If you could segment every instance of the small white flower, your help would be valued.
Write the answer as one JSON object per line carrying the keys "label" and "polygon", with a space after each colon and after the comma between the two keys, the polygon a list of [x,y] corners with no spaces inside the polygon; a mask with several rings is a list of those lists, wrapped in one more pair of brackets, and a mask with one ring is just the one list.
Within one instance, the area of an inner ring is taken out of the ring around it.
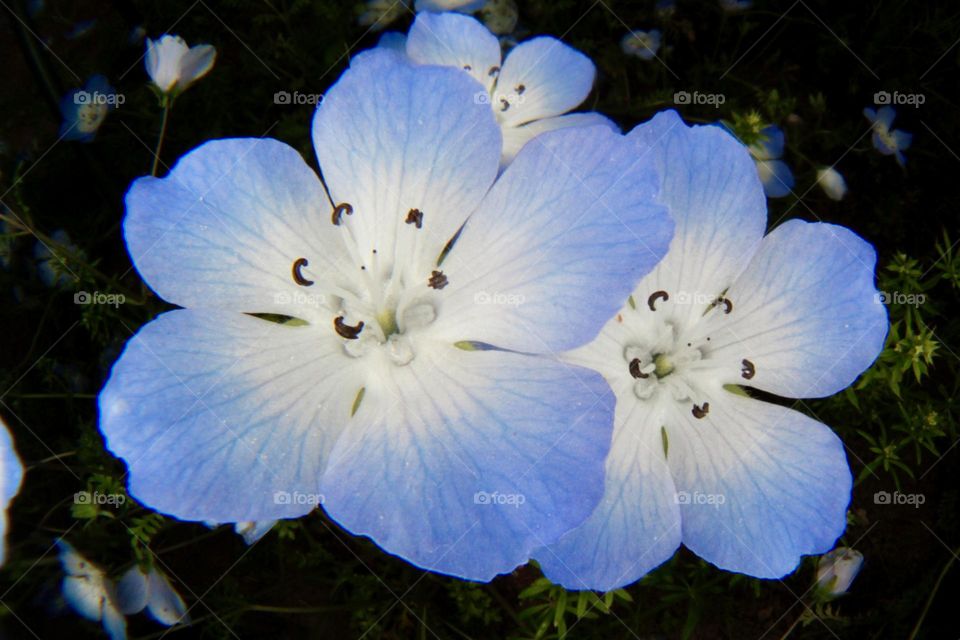
{"label": "small white flower", "polygon": [[845,195],[847,191],[846,183],[842,175],[832,167],[827,167],[817,171],[817,180],[824,191],[829,198],[836,201],[840,201]]}
{"label": "small white flower", "polygon": [[60,558],[65,574],[62,585],[63,597],[78,614],[89,620],[102,623],[106,632],[112,640],[126,640],[126,621],[117,604],[116,592],[112,581],[107,578],[101,569],[82,556],[67,541],[61,540],[57,543],[60,549]]}
{"label": "small white flower", "polygon": [[625,35],[621,41],[621,47],[624,53],[648,61],[654,59],[661,45],[661,32],[656,29],[648,31],[635,30]]}
{"label": "small white flower", "polygon": [[834,598],[846,593],[862,566],[864,558],[860,552],[846,547],[838,547],[820,558],[816,577],[818,594],[828,599]]}
{"label": "small white flower", "polygon": [[153,566],[148,573],[144,573],[139,566],[134,566],[126,572],[117,585],[117,601],[119,609],[126,615],[137,614],[145,609],[158,622],[169,627],[179,623],[186,624],[190,622],[185,603],[166,577]]}
{"label": "small white flower", "polygon": [[191,84],[209,72],[215,62],[216,50],[212,45],[204,44],[189,47],[180,36],[163,35],[158,41],[147,39],[147,49],[145,63],[147,72],[156,86],[164,93],[180,94]]}

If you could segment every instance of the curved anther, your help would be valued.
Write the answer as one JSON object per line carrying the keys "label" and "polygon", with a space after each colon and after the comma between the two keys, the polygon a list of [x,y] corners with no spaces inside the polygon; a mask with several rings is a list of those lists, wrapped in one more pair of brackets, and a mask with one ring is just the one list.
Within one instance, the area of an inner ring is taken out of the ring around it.
{"label": "curved anther", "polygon": [[488,74],[490,77],[494,77],[498,75],[500,71],[500,67],[495,65],[496,66],[493,66],[489,69]]}
{"label": "curved anther", "polygon": [[500,100],[502,106],[501,107],[501,112],[505,112],[509,109],[510,105],[509,101],[505,98],[501,97]]}
{"label": "curved anther", "polygon": [[362,320],[355,326],[345,324],[343,316],[338,316],[334,321],[334,326],[337,333],[342,337],[349,340],[354,340],[358,338],[364,326],[364,322]]}
{"label": "curved anther", "polygon": [[419,229],[422,228],[423,218],[423,213],[418,209],[414,208],[410,209],[405,220],[405,224],[414,224],[418,230]]}
{"label": "curved anther", "polygon": [[436,270],[431,272],[431,276],[428,281],[428,286],[435,289],[440,290],[447,286],[448,280],[446,276],[442,271]]}
{"label": "curved anther", "polygon": [[700,419],[704,418],[709,412],[709,402],[705,402],[700,406],[694,404],[692,410],[692,414],[695,418]]}
{"label": "curved anther", "polygon": [[525,92],[526,88],[524,84],[520,84],[515,87],[515,90],[518,95],[522,95]]}
{"label": "curved anther", "polygon": [[660,290],[650,295],[647,302],[648,306],[652,312],[656,310],[655,305],[658,300],[661,299],[665,301],[669,300],[669,295],[666,291]]}
{"label": "curved anther", "polygon": [[756,372],[755,365],[751,361],[747,359],[743,359],[741,365],[742,363],[742,377],[748,380],[753,378]]}
{"label": "curved anther", "polygon": [[303,276],[300,269],[309,265],[308,259],[300,257],[294,261],[292,267],[292,276],[295,283],[301,286],[310,286],[314,284],[314,281],[308,279]]}
{"label": "curved anther", "polygon": [[345,215],[351,215],[353,212],[353,207],[348,203],[340,203],[335,208],[332,214],[332,223],[335,225],[340,225],[342,216]]}
{"label": "curved anther", "polygon": [[649,374],[643,373],[640,367],[641,363],[639,358],[634,358],[629,364],[629,369],[630,373],[634,378],[639,379],[645,379],[649,378]]}
{"label": "curved anther", "polygon": [[723,305],[725,314],[729,314],[733,309],[733,305],[732,301],[727,298],[723,297],[719,297],[714,303],[716,305]]}

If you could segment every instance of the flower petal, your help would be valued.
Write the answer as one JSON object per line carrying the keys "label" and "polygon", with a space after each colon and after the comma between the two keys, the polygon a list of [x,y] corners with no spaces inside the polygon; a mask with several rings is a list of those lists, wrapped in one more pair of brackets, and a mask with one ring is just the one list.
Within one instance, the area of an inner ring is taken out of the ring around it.
{"label": "flower petal", "polygon": [[178,92],[186,89],[189,85],[205,75],[210,71],[213,66],[216,55],[216,49],[211,45],[204,44],[191,47],[183,56],[180,60],[180,67],[179,76],[176,84]]}
{"label": "flower petal", "polygon": [[[293,148],[272,139],[232,139],[211,141],[184,155],[164,179],[145,177],[135,181],[126,195],[127,214],[124,223],[124,235],[135,266],[149,286],[167,301],[186,307],[283,314],[308,319],[320,311],[333,284],[344,285],[351,278],[342,271],[355,263],[345,249],[342,232],[329,221],[332,210],[318,178]],[[295,260],[302,257],[309,261],[309,268],[302,271],[318,284],[309,290],[297,285],[290,273]],[[293,305],[291,301],[306,294],[314,295],[315,305]]]}
{"label": "flower petal", "polygon": [[834,225],[791,220],[778,227],[765,238],[749,266],[730,288],[726,296],[733,304],[733,310],[712,334],[713,358],[730,361],[726,382],[744,384],[739,374],[741,359],[750,359],[756,372],[747,384],[781,396],[800,398],[828,396],[849,386],[875,359],[883,348],[888,327],[887,314],[874,285],[875,252],[872,246],[848,229]]}
{"label": "flower petal", "polygon": [[527,561],[533,549],[550,543],[587,517],[602,496],[604,459],[609,445],[614,398],[599,374],[535,357],[497,351],[464,351],[448,345],[424,345],[410,365],[399,367],[379,385],[369,387],[356,415],[335,446],[323,484],[326,512],[352,533],[369,536],[381,547],[423,568],[473,580],[489,580]]}
{"label": "flower petal", "polygon": [[0,566],[5,561],[6,545],[5,540],[8,521],[7,510],[10,502],[17,493],[21,485],[23,474],[23,467],[13,446],[12,439],[6,426],[0,418]]}
{"label": "flower petal", "polygon": [[599,113],[588,112],[586,113],[576,113],[538,120],[516,127],[509,126],[502,129],[503,135],[503,150],[501,164],[505,165],[512,161],[521,148],[530,140],[544,132],[571,127],[594,126],[600,125],[605,126],[616,133],[620,133],[619,127],[613,122]]}
{"label": "flower petal", "polygon": [[728,287],[749,262],[763,236],[766,224],[766,204],[752,159],[744,146],[725,130],[716,126],[687,126],[673,110],[657,114],[651,121],[634,129],[627,137],[636,144],[639,153],[651,157],[662,179],[660,198],[677,225],[668,255],[634,292],[636,304],[645,304],[651,294],[660,290],[668,293],[668,310],[681,322],[701,316],[709,304]]}
{"label": "flower petal", "polygon": [[589,341],[624,302],[637,281],[663,257],[673,229],[664,209],[655,203],[657,177],[650,158],[639,157],[626,139],[603,126],[569,128],[542,134],[527,144],[505,171],[475,214],[469,219],[461,236],[442,264],[450,285],[442,292],[443,306],[435,331],[451,341],[470,340],[520,351],[543,352],[570,349]]}
{"label": "flower petal", "polygon": [[[465,70],[489,91],[493,88],[501,63],[501,49],[499,41],[485,26],[472,17],[455,13],[426,13],[418,14],[409,32],[406,49],[407,54],[415,63],[455,67]],[[483,98],[490,99],[486,94]]]}
{"label": "flower petal", "polygon": [[116,590],[117,596],[117,605],[120,612],[126,615],[130,615],[138,613],[146,607],[150,596],[150,589],[147,575],[136,565],[126,571],[117,584]]}
{"label": "flower petal", "polygon": [[[314,143],[322,172],[334,202],[351,203],[354,212],[341,223],[355,236],[361,256],[372,259],[374,250],[384,273],[394,266],[406,272],[392,274],[410,282],[428,276],[443,249],[480,201],[496,176],[502,143],[499,129],[488,106],[474,101],[480,87],[466,74],[451,68],[410,65],[388,50],[374,49],[357,59],[326,94],[313,121]],[[422,225],[403,224],[413,208],[422,212]]]}
{"label": "flower petal", "polygon": [[782,158],[785,144],[785,136],[782,130],[778,126],[770,125],[760,131],[762,138],[756,143],[750,147],[751,154],[758,160],[774,160]]}
{"label": "flower petal", "polygon": [[142,328],[128,343],[99,398],[101,430],[111,451],[126,461],[130,473],[129,490],[134,497],[154,509],[185,520],[233,522],[300,516],[312,509],[328,451],[346,421],[361,384],[352,359],[345,355],[332,325],[291,327],[231,312],[180,310],[164,314]]}
{"label": "flower petal", "polygon": [[710,400],[709,413],[702,419],[694,418],[689,410],[676,411],[666,428],[670,444],[668,460],[681,503],[684,546],[719,568],[762,578],[779,578],[795,570],[802,555],[828,552],[845,528],[852,481],[842,442],[828,427],[794,410],[730,393],[718,388]]}
{"label": "flower petal", "polygon": [[758,174],[763,185],[764,191],[767,197],[774,198],[784,197],[790,193],[795,183],[794,177],[788,165],[784,162],[780,160],[759,160],[756,164]]}
{"label": "flower petal", "polygon": [[[595,75],[594,63],[584,54],[554,38],[545,36],[531,39],[518,45],[507,55],[498,79],[493,104],[501,122],[510,126],[516,126],[539,119],[560,115],[574,109],[584,101],[591,91]],[[509,105],[504,111],[502,99],[509,101]]]}
{"label": "flower petal", "polygon": [[179,623],[185,623],[189,622],[186,605],[180,596],[173,588],[166,577],[154,568],[148,576],[149,586],[149,600],[147,604],[148,611],[153,618],[160,623],[169,626]]}
{"label": "flower petal", "polygon": [[545,575],[553,582],[569,589],[608,591],[634,582],[672,556],[681,543],[681,523],[674,485],[666,460],[661,433],[664,411],[645,403],[629,402],[633,391],[628,387],[617,393],[618,401],[615,433],[606,465],[605,493],[602,501],[587,521],[562,537],[557,543],[534,553]]}

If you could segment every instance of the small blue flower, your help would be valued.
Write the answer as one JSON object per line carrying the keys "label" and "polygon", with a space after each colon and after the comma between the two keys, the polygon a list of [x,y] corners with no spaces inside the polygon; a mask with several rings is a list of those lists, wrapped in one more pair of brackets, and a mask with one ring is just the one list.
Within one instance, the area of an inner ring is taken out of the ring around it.
{"label": "small blue flower", "polygon": [[66,94],[59,105],[63,119],[60,131],[61,139],[85,142],[92,141],[109,112],[117,107],[118,97],[116,92],[103,75],[97,74],[89,78],[83,88],[75,89]]}
{"label": "small blue flower", "polygon": [[[528,561],[534,548],[553,541],[588,516],[603,493],[603,471],[613,419],[613,396],[600,374],[560,365],[550,356],[592,339],[637,281],[659,261],[668,247],[673,225],[656,198],[656,172],[625,137],[604,127],[562,129],[539,136],[500,174],[501,133],[489,105],[473,100],[480,86],[459,68],[411,64],[390,50],[375,49],[358,55],[315,112],[312,133],[323,184],[295,149],[273,139],[210,140],[181,158],[165,178],[138,178],[127,191],[124,236],[133,262],[146,283],[162,298],[183,308],[159,315],[128,342],[99,397],[100,425],[109,449],[128,463],[130,495],[158,511],[189,521],[256,522],[299,517],[319,507],[344,528],[421,567],[473,580],[489,580]],[[278,323],[251,314],[279,314],[299,321]],[[485,350],[468,347],[472,341],[497,347]]]}
{"label": "small blue flower", "polygon": [[656,29],[648,31],[634,30],[624,36],[621,41],[621,48],[625,54],[649,61],[654,59],[661,45],[661,32]]}
{"label": "small blue flower", "polygon": [[870,108],[865,108],[863,112],[865,116],[872,124],[873,131],[872,138],[873,145],[882,155],[895,155],[896,160],[901,166],[905,166],[906,159],[902,151],[911,146],[913,134],[899,130],[891,130],[892,123],[896,116],[896,110],[890,106],[884,106],[877,110]]}
{"label": "small blue flower", "polygon": [[[545,132],[572,127],[601,126],[620,132],[614,123],[598,113],[567,113],[579,106],[592,90],[596,67],[587,56],[552,37],[538,37],[520,43],[503,58],[498,38],[473,17],[452,13],[422,13],[417,15],[406,40],[405,53],[416,64],[451,66],[465,71],[483,86],[473,99],[490,107],[500,125],[503,138],[502,165],[506,165],[528,141]],[[388,41],[392,47],[397,41]]]}
{"label": "small blue flower", "polygon": [[185,603],[170,583],[167,577],[154,566],[146,574],[136,564],[122,576],[116,587],[116,598],[117,606],[124,615],[131,615],[146,610],[156,621],[166,626],[177,624],[189,624],[190,620]]}
{"label": "small blue flower", "polygon": [[606,467],[605,497],[590,518],[555,544],[534,553],[548,578],[568,588],[606,591],[630,584],[671,557],[680,544],[720,568],[763,578],[779,578],[796,569],[802,555],[826,553],[844,530],[853,481],[842,441],[825,425],[793,409],[729,390],[740,385],[785,398],[826,397],[848,387],[880,354],[889,327],[885,307],[875,301],[875,249],[848,229],[830,224],[789,220],[766,234],[766,202],[750,156],[735,138],[717,126],[690,127],[669,111],[629,133],[639,153],[655,155],[662,180],[661,197],[678,225],[669,254],[637,287],[631,297],[591,344],[560,357],[566,361],[602,372],[617,396],[615,432]]}
{"label": "small blue flower", "polygon": [[76,280],[70,270],[69,265],[70,260],[75,257],[82,257],[83,253],[71,241],[69,234],[64,229],[58,229],[51,234],[51,239],[56,242],[57,246],[49,246],[39,240],[34,247],[34,257],[36,261],[37,275],[46,287],[61,287]]}
{"label": "small blue flower", "polygon": [[760,177],[766,196],[772,198],[783,197],[790,193],[795,183],[793,175],[788,165],[782,159],[785,142],[785,137],[783,132],[778,126],[770,125],[761,130],[761,139],[748,148],[755,160],[757,171]]}
{"label": "small blue flower", "polygon": [[22,464],[13,446],[13,442],[7,427],[0,418],[0,567],[5,562],[6,553],[7,509],[11,501],[20,489],[23,473]]}

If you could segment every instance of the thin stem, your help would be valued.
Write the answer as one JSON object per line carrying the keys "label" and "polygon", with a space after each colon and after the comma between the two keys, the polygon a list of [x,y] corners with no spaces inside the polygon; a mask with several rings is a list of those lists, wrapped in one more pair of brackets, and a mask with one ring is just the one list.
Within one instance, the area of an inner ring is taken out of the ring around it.
{"label": "thin stem", "polygon": [[951,552],[950,558],[940,573],[926,602],[919,618],[916,624],[909,635],[908,640],[915,640],[918,634],[926,616],[931,606],[937,592],[946,575],[960,552],[960,547],[955,551]]}
{"label": "thin stem", "polygon": [[154,153],[154,157],[150,175],[156,177],[160,159],[160,155],[167,128],[171,106],[171,101],[166,94],[163,98],[163,112],[160,132]]}

